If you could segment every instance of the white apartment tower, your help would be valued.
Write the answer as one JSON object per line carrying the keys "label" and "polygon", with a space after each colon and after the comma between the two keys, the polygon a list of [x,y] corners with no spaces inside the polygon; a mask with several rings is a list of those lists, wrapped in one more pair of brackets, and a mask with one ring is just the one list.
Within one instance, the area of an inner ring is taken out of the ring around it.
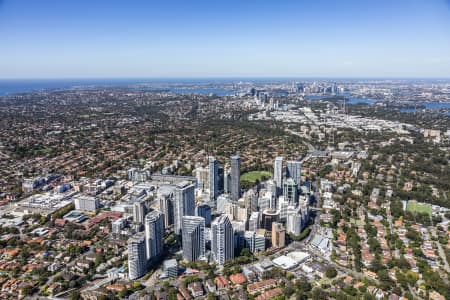
{"label": "white apartment tower", "polygon": [[183,216],[195,216],[195,185],[187,181],[183,181],[177,185],[174,194],[175,198],[174,209],[174,228],[177,235],[181,234],[182,226],[182,220]]}
{"label": "white apartment tower", "polygon": [[145,229],[146,249],[147,259],[149,260],[153,258],[156,258],[160,256],[163,250],[164,232],[164,218],[161,212],[157,211],[150,211],[145,217]]}
{"label": "white apartment tower", "polygon": [[128,241],[128,263],[129,279],[134,280],[141,277],[146,274],[147,268],[147,263],[146,250],[145,237],[144,232],[140,232],[131,237]]}
{"label": "white apartment tower", "polygon": [[229,219],[226,215],[222,215],[214,220],[211,227],[212,233],[212,239],[211,248],[214,258],[219,265],[223,265],[228,259],[232,259],[234,256],[234,234],[232,225]]}

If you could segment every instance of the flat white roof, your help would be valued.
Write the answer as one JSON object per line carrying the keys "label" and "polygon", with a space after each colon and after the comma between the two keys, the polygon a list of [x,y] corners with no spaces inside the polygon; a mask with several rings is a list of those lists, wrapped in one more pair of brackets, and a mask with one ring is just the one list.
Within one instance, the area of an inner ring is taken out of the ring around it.
{"label": "flat white roof", "polygon": [[309,258],[310,258],[310,254],[306,252],[299,251],[290,252],[290,253],[286,255],[291,258],[297,262],[298,263],[300,263]]}
{"label": "flat white roof", "polygon": [[281,256],[279,257],[274,259],[272,262],[276,265],[286,270],[291,269],[297,266],[299,264],[295,260],[287,256]]}

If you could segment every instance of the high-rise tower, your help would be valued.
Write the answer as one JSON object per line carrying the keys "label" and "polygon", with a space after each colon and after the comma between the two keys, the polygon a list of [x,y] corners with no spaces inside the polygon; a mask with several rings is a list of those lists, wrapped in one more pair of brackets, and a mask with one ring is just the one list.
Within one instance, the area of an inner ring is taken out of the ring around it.
{"label": "high-rise tower", "polygon": [[142,224],[144,221],[146,209],[144,201],[137,201],[133,203],[133,221],[138,224]]}
{"label": "high-rise tower", "polygon": [[204,218],[195,216],[184,216],[182,219],[183,228],[182,233],[182,238],[183,258],[190,262],[197,260],[205,255],[205,239],[204,235],[205,227],[205,222]]}
{"label": "high-rise tower", "polygon": [[281,193],[282,189],[282,185],[283,175],[282,171],[283,167],[283,158],[281,157],[276,157],[274,163],[274,179],[276,187],[276,194],[278,195]]}
{"label": "high-rise tower", "polygon": [[230,157],[231,172],[231,176],[230,192],[232,200],[237,201],[240,197],[240,156],[238,152],[236,155]]}
{"label": "high-rise tower", "polygon": [[129,279],[134,280],[146,274],[147,268],[146,246],[145,241],[145,236],[143,232],[139,232],[132,237],[128,241],[128,265]]}
{"label": "high-rise tower", "polygon": [[294,180],[298,187],[300,187],[301,183],[301,162],[299,161],[287,161],[286,166],[286,177],[291,178]]}
{"label": "high-rise tower", "polygon": [[145,217],[145,228],[146,250],[147,258],[148,260],[159,257],[162,253],[163,249],[164,233],[164,218],[161,212],[157,211],[150,211]]}
{"label": "high-rise tower", "polygon": [[210,201],[213,202],[215,201],[219,193],[219,186],[218,167],[218,163],[216,159],[214,157],[210,156],[208,159],[209,163],[209,187]]}
{"label": "high-rise tower", "polygon": [[214,220],[211,227],[212,233],[212,239],[211,248],[214,258],[219,265],[224,265],[225,261],[234,257],[234,234],[232,225],[229,219],[226,215],[222,215]]}
{"label": "high-rise tower", "polygon": [[174,228],[176,234],[180,234],[182,229],[182,216],[195,216],[195,185],[187,181],[183,181],[177,185],[174,194],[175,197],[174,202]]}

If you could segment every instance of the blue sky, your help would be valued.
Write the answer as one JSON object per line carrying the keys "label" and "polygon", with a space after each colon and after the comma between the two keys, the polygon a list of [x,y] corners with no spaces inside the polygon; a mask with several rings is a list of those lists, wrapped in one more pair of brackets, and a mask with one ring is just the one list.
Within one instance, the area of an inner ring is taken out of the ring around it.
{"label": "blue sky", "polygon": [[184,1],[166,0],[162,1],[64,0],[0,0],[0,78],[72,78],[113,77],[445,77],[450,78],[450,0],[327,0],[264,0]]}

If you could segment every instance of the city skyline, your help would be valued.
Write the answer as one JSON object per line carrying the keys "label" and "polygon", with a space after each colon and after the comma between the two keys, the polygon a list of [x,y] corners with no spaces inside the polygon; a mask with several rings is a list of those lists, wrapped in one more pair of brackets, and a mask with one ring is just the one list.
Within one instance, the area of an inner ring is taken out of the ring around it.
{"label": "city skyline", "polygon": [[450,300],[450,0],[334,0],[124,1],[0,0],[0,177],[0,299],[15,299],[276,300],[337,299]]}
{"label": "city skyline", "polygon": [[130,298],[151,298],[163,290],[168,299],[249,299],[262,300],[309,299],[449,299],[450,150],[450,82],[356,80],[352,81],[304,81],[226,82],[205,80],[201,83],[144,84],[125,86],[87,86],[52,88],[1,96],[0,165],[0,231],[2,298],[65,298],[69,299]]}
{"label": "city skyline", "polygon": [[134,6],[101,1],[54,4],[50,1],[29,2],[4,0],[0,2],[0,33],[6,41],[0,52],[0,78],[167,78],[280,77],[334,77],[439,78],[450,77],[450,40],[449,1],[404,1],[388,2],[347,1],[336,3],[329,1],[314,1],[274,3],[235,2],[215,3],[200,1],[187,3],[172,1],[168,3],[136,2]]}

